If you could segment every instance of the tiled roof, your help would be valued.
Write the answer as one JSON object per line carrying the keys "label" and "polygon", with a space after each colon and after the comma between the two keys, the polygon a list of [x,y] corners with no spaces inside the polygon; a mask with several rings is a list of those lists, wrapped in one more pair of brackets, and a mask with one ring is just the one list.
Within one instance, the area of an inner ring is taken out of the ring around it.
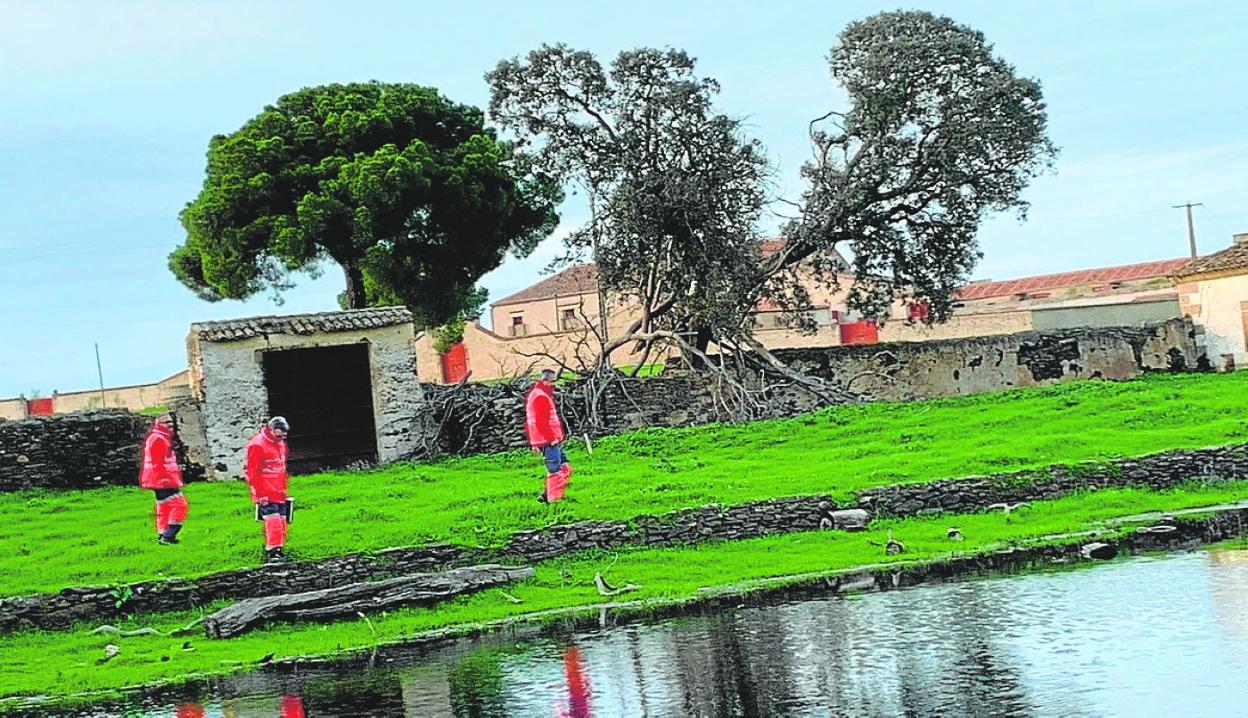
{"label": "tiled roof", "polygon": [[572,266],[502,299],[491,304],[495,307],[553,298],[559,296],[579,295],[597,291],[597,266],[591,262]]}
{"label": "tiled roof", "polygon": [[1174,273],[1175,278],[1179,278],[1238,270],[1248,273],[1248,241],[1238,240],[1233,244],[1225,249],[1198,258]]}
{"label": "tiled roof", "polygon": [[1086,285],[1150,279],[1170,276],[1188,265],[1194,260],[1184,258],[1035,276],[1003,281],[975,283],[961,287],[956,291],[960,300],[973,300]]}
{"label": "tiled roof", "polygon": [[[594,263],[587,263],[572,266],[558,273],[492,303],[494,307],[517,304],[553,298],[557,296],[571,296],[590,293],[597,291],[597,269]],[[760,251],[763,255],[774,254],[782,249],[786,241],[782,238],[764,239],[760,244]],[[841,266],[848,266],[841,256]]]}
{"label": "tiled roof", "polygon": [[234,341],[269,334],[285,334],[306,335],[315,333],[356,331],[409,323],[413,322],[413,316],[405,306],[389,306],[343,311],[294,315],[253,317],[218,321],[193,323],[190,330],[202,340],[216,342]]}

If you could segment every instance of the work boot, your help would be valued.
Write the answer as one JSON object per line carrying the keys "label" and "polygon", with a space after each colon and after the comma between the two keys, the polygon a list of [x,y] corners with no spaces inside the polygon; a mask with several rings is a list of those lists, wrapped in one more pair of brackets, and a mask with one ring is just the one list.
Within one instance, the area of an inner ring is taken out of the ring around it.
{"label": "work boot", "polygon": [[162,534],[161,533],[158,540],[160,544],[171,545],[180,543],[177,536],[183,526],[180,524],[170,524]]}
{"label": "work boot", "polygon": [[548,504],[549,502],[544,490],[540,496],[539,495],[538,502],[544,504]]}
{"label": "work boot", "polygon": [[266,549],[265,553],[266,557],[266,563],[275,564],[282,564],[291,562],[290,557],[286,555],[281,547],[273,547],[275,548]]}
{"label": "work boot", "polygon": [[167,536],[164,534],[158,534],[158,544],[163,545],[175,545],[180,543],[176,536]]}

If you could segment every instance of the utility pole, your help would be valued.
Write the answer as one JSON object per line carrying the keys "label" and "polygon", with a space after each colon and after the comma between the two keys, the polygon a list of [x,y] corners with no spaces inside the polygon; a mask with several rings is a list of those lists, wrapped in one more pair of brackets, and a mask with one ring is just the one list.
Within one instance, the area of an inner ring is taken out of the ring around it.
{"label": "utility pole", "polygon": [[95,353],[97,364],[97,371],[99,379],[101,405],[101,409],[106,405],[106,401],[104,389],[104,384],[102,376],[102,366],[100,360],[98,341],[95,344]]}
{"label": "utility pole", "polygon": [[1194,229],[1192,213],[1192,208],[1204,205],[1201,203],[1192,203],[1188,202],[1180,205],[1174,205],[1173,208],[1185,208],[1186,214],[1190,252],[1193,259],[1197,258],[1198,254],[1195,241]]}

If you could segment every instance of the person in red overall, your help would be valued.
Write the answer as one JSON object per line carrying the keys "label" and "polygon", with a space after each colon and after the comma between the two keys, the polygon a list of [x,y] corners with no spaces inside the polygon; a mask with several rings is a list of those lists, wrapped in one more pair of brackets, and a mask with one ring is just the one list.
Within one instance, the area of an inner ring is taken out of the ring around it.
{"label": "person in red overall", "polygon": [[283,551],[287,527],[286,505],[287,497],[287,473],[286,466],[287,450],[286,437],[290,426],[282,416],[272,417],[250,440],[247,445],[244,471],[250,490],[252,501],[258,507],[257,512],[264,522],[266,560],[271,563],[284,563],[290,560]]}
{"label": "person in red overall", "polygon": [[554,403],[554,381],[557,375],[553,370],[545,369],[526,396],[525,402],[526,414],[526,435],[533,451],[542,454],[547,472],[544,491],[538,500],[543,503],[559,501],[562,497],[572,471],[562,448],[564,431]]}
{"label": "person in red overall", "polygon": [[182,492],[183,481],[173,446],[174,428],[174,418],[167,413],[157,417],[145,439],[139,481],[140,487],[154,491],[156,500],[155,521],[159,544],[170,545],[180,543],[177,537],[188,513],[188,504]]}

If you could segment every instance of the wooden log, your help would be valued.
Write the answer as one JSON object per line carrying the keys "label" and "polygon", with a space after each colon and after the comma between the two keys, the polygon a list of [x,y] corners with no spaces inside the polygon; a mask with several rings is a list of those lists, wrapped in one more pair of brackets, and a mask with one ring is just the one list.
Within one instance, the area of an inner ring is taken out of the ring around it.
{"label": "wooden log", "polygon": [[363,582],[307,592],[245,599],[209,615],[204,621],[206,634],[211,638],[230,638],[273,621],[297,621],[304,620],[325,621],[402,606],[432,603],[465,593],[532,577],[535,571],[529,567],[509,567],[485,564],[432,573],[415,574],[374,582]]}

